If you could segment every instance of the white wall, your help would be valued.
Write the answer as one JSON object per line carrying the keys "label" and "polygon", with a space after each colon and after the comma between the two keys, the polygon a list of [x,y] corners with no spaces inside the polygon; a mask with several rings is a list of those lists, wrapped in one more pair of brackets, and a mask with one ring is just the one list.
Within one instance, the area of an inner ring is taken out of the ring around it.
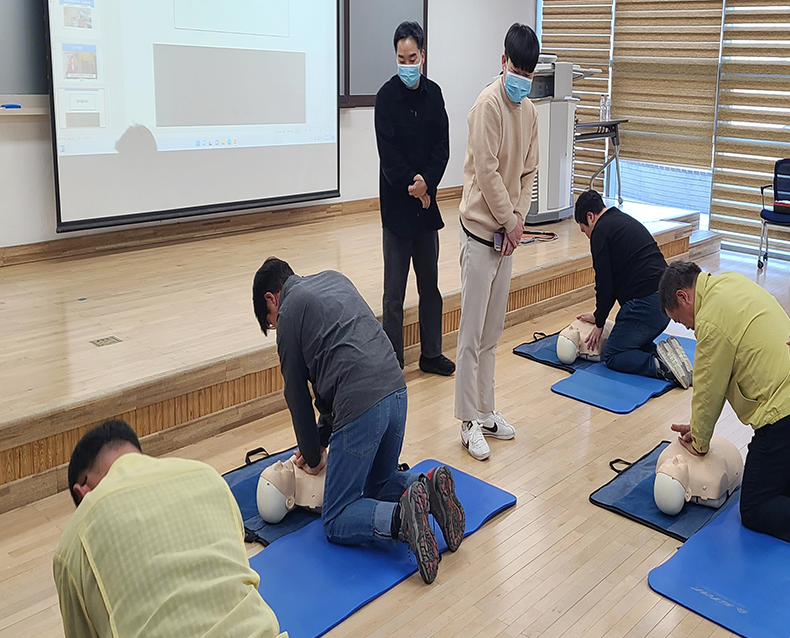
{"label": "white wall", "polygon": [[[499,70],[504,38],[508,28],[515,20],[535,26],[535,0],[430,0],[428,24],[428,74],[442,87],[450,120],[451,152],[449,165],[442,186],[461,186],[467,131],[466,116],[477,95]],[[0,247],[37,242],[63,237],[55,232],[56,220],[50,127],[49,118],[0,118]],[[341,112],[341,192],[343,200],[354,200],[378,196],[378,165],[372,109],[354,109]]]}

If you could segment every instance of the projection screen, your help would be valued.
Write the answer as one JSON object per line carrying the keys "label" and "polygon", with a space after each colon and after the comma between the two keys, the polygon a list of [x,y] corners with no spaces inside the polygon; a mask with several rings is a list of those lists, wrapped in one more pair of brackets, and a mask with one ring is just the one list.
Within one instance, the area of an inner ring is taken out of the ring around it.
{"label": "projection screen", "polygon": [[337,0],[47,0],[58,231],[65,231],[311,200],[339,195]]}

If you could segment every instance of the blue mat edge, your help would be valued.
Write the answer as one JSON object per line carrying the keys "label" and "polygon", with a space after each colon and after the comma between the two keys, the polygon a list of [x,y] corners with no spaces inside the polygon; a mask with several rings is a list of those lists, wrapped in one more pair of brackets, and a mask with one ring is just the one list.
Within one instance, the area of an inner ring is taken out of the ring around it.
{"label": "blue mat edge", "polygon": [[[352,609],[348,614],[330,626],[327,627],[323,633],[317,635],[316,638],[324,635],[339,625],[352,616],[358,611],[409,578],[419,570],[415,563],[412,570],[393,582],[390,587],[366,598],[357,606]],[[478,527],[465,533],[464,538],[478,531],[489,521],[496,516],[504,511],[509,509],[517,504],[517,497],[513,494],[495,486],[471,474],[464,472],[466,474],[499,490],[510,497],[507,502],[493,511],[484,518]],[[432,467],[442,463],[434,459],[426,459],[421,461],[411,468],[410,471],[423,471],[419,468],[426,465]],[[306,527],[313,525],[322,524],[320,519],[309,523]],[[450,466],[454,471],[463,472],[463,471]],[[274,541],[269,547],[273,546],[278,541]],[[266,551],[265,548],[255,556]]]}
{"label": "blue mat edge", "polygon": [[[660,391],[652,393],[643,401],[628,409],[619,410],[606,407],[576,396],[557,388],[557,386],[567,381],[569,379],[562,379],[551,386],[551,391],[557,394],[608,412],[621,415],[630,414],[653,398],[659,397],[673,389],[674,385],[670,384]],[[577,370],[571,376],[578,374],[585,374],[585,370]]]}

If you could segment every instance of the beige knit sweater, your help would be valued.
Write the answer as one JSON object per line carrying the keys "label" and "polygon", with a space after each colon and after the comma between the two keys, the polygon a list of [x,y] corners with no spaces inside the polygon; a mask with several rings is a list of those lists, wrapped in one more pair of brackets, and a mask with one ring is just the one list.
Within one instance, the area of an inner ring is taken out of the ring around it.
{"label": "beige knit sweater", "polygon": [[469,232],[485,240],[492,240],[495,232],[504,227],[508,233],[517,225],[517,214],[523,220],[530,207],[534,180],[537,172],[539,160],[537,113],[533,104],[528,99],[517,106],[506,95],[503,75],[482,91],[468,115],[468,142],[464,168],[464,186],[460,210],[462,223]]}

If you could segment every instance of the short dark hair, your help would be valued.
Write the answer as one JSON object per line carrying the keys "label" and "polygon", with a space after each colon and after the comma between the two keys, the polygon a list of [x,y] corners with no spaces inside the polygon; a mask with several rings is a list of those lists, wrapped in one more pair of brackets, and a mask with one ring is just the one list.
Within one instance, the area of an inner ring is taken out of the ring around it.
{"label": "short dark hair", "polygon": [[254,313],[263,333],[268,334],[269,323],[267,319],[268,309],[265,297],[267,293],[276,294],[280,292],[288,278],[295,274],[288,263],[275,257],[268,257],[258,271],[254,279],[252,292]]}
{"label": "short dark hair", "polygon": [[516,69],[529,73],[533,72],[538,62],[540,51],[540,45],[537,36],[531,27],[518,23],[514,23],[510,28],[505,39],[505,55],[513,64]]}
{"label": "short dark hair", "polygon": [[418,22],[410,21],[403,21],[397,28],[394,35],[394,47],[397,52],[398,43],[402,40],[409,39],[409,38],[413,39],[419,50],[422,51],[424,47],[425,38],[423,29]]}
{"label": "short dark hair", "polygon": [[142,452],[139,440],[133,429],[123,420],[110,420],[90,430],[82,437],[73,450],[68,467],[68,481],[69,491],[77,507],[80,502],[73,488],[78,482],[81,476],[92,469],[100,453],[124,443],[130,443]]}
{"label": "short dark hair", "polygon": [[678,307],[677,294],[678,291],[692,288],[701,272],[701,268],[695,262],[676,261],[668,266],[661,278],[659,286],[659,300],[661,312],[666,315],[668,310],[673,310]]}
{"label": "short dark hair", "polygon": [[575,205],[575,212],[574,216],[577,223],[587,225],[587,217],[588,213],[599,214],[606,208],[602,197],[596,190],[586,190],[578,198]]}

